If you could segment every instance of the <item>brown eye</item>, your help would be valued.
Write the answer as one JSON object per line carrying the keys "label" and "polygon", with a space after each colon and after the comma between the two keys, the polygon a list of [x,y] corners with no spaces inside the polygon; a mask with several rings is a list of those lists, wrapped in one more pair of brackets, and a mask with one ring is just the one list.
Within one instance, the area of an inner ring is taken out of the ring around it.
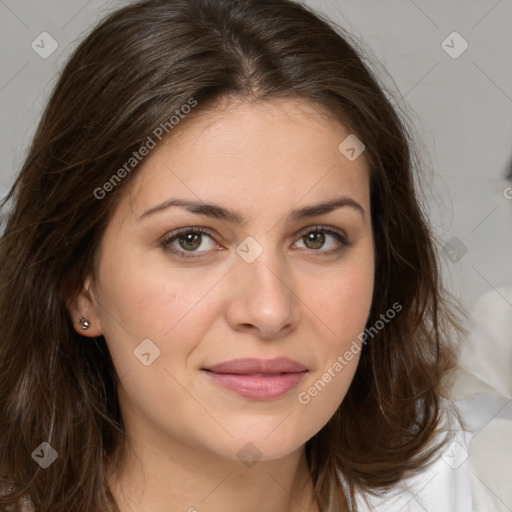
{"label": "brown eye", "polygon": [[164,249],[180,257],[186,258],[200,256],[204,253],[210,252],[216,245],[211,235],[205,230],[201,228],[185,228],[168,234],[161,243]]}
{"label": "brown eye", "polygon": [[315,226],[302,235],[300,239],[306,248],[319,253],[318,256],[340,252],[351,245],[351,243],[343,232],[336,229],[323,226]]}
{"label": "brown eye", "polygon": [[321,249],[325,242],[325,233],[313,232],[307,234],[302,237],[304,241],[306,246],[311,249]]}
{"label": "brown eye", "polygon": [[182,249],[189,251],[193,251],[198,248],[201,244],[202,239],[202,235],[190,232],[191,233],[178,237],[177,240]]}

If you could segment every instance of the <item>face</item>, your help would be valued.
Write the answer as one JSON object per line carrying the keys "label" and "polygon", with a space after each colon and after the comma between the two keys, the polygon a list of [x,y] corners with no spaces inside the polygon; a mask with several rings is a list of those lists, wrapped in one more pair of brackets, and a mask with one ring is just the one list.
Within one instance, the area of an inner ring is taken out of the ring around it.
{"label": "face", "polygon": [[328,422],[344,398],[357,367],[360,344],[358,338],[369,316],[374,280],[374,249],[370,216],[369,171],[364,154],[351,161],[337,148],[350,132],[301,100],[285,100],[254,104],[228,104],[184,122],[168,141],[155,148],[125,191],[103,236],[96,272],[77,302],[91,318],[90,336],[104,334],[119,378],[119,398],[127,430],[153,443],[177,442],[181,445],[234,459],[246,454],[270,460],[282,457],[303,445]]}

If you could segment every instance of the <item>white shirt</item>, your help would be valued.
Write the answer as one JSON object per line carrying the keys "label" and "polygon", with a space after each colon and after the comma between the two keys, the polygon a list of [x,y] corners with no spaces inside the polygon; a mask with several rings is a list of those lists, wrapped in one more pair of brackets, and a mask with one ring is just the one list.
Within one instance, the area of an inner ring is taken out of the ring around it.
{"label": "white shirt", "polygon": [[[456,430],[451,428],[450,441],[433,462],[417,475],[406,478],[390,490],[376,497],[368,494],[356,496],[358,511],[365,512],[472,512],[473,508],[470,476],[469,453],[470,432],[466,432],[460,427]],[[443,402],[448,405],[448,400]]]}
{"label": "white shirt", "polygon": [[456,431],[451,443],[439,458],[416,477],[407,479],[382,496],[368,498],[368,505],[359,495],[357,501],[360,512],[512,512],[512,413],[512,286],[505,286],[488,292],[478,299],[471,311],[472,323],[468,338],[462,346],[459,372],[452,394],[465,423],[465,431],[461,428]]}

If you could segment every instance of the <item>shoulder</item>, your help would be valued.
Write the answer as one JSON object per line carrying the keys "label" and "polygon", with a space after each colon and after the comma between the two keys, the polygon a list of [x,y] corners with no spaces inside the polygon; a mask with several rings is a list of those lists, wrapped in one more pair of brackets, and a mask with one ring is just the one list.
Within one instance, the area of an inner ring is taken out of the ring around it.
{"label": "shoulder", "polygon": [[471,439],[471,435],[460,428],[454,430],[447,417],[445,423],[449,431],[449,441],[443,450],[439,452],[436,459],[420,473],[403,480],[388,491],[380,493],[376,496],[372,494],[357,494],[356,499],[359,512],[467,512],[472,510],[472,500],[469,459],[469,443]]}
{"label": "shoulder", "polygon": [[510,304],[512,304],[512,286],[508,286],[494,289],[478,298],[471,310],[471,324],[467,338],[460,348],[459,361],[459,379],[463,379],[457,385],[456,391],[459,397],[466,397],[473,392],[482,392],[507,397],[512,396],[512,379],[510,373],[510,367],[512,360],[512,348],[510,342],[512,335],[512,316],[510,312]]}
{"label": "shoulder", "polygon": [[508,285],[492,289],[479,296],[474,303],[470,311],[473,318],[483,322],[490,319],[492,320],[504,318],[510,318],[510,303],[512,303],[512,285]]}

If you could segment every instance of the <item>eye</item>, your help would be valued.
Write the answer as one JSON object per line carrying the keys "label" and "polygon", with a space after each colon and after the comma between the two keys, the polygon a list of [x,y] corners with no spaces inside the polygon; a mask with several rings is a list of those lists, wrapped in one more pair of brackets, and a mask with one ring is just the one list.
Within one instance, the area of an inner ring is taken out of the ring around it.
{"label": "eye", "polygon": [[[212,235],[206,229],[198,227],[188,227],[172,232],[162,240],[162,247],[167,251],[181,258],[188,258],[201,257],[197,253],[209,253],[216,245]],[[317,253],[315,256],[323,256],[340,252],[351,245],[351,243],[343,232],[334,228],[323,226],[314,226],[303,232],[298,241],[304,242],[305,248]],[[331,238],[332,239],[329,247],[324,248]]]}
{"label": "eye", "polygon": [[[321,254],[317,256],[332,254],[340,252],[351,245],[351,243],[343,232],[336,229],[323,226],[314,226],[301,235],[300,241],[303,241],[306,249],[310,249]],[[330,243],[330,247],[325,248],[326,242],[329,242],[329,237],[335,241]],[[319,249],[324,249],[320,251]]]}
{"label": "eye", "polygon": [[[202,252],[207,252],[215,246],[212,236],[204,228],[197,228],[183,228],[164,238],[162,244],[164,249],[180,257],[187,258],[196,257],[193,253]],[[210,244],[203,244],[205,237],[206,237],[210,240]],[[204,250],[197,250],[202,246]]]}

